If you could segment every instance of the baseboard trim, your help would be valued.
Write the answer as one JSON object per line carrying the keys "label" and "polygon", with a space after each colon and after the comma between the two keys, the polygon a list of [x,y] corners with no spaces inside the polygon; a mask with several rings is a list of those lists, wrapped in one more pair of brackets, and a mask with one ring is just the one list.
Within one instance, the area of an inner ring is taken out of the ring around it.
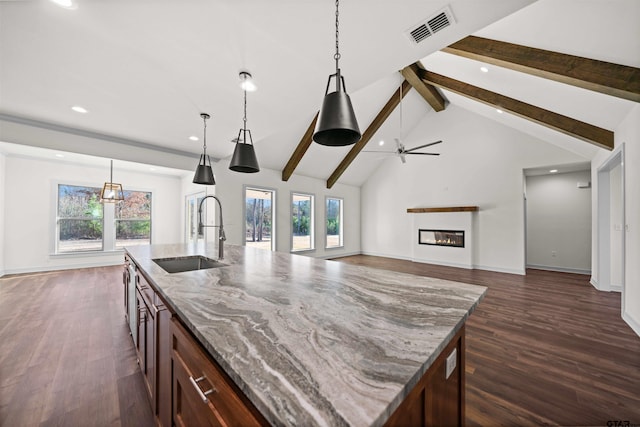
{"label": "baseboard trim", "polygon": [[5,270],[4,275],[26,274],[65,270],[86,268],[101,267],[120,265],[122,265],[123,261],[108,261],[104,260],[100,261],[87,262],[76,264],[67,264],[51,266],[35,267],[31,267]]}
{"label": "baseboard trim", "polygon": [[408,261],[412,261],[412,257],[407,257],[399,256],[396,254],[390,254],[375,252],[366,251],[362,251],[360,254],[362,255],[375,256],[388,258],[404,260]]}
{"label": "baseboard trim", "polygon": [[525,267],[528,268],[543,270],[560,272],[580,274],[589,275],[592,273],[591,270],[580,269],[560,267],[551,266],[537,265],[531,265],[529,264]]}
{"label": "baseboard trim", "polygon": [[623,320],[625,321],[638,336],[640,336],[640,321],[637,321],[631,317],[631,316],[628,312],[624,312],[622,315]]}
{"label": "baseboard trim", "polygon": [[609,290],[613,292],[622,292],[622,284],[611,284]]}
{"label": "baseboard trim", "polygon": [[526,275],[526,269],[513,269],[498,267],[479,265],[475,264],[473,267],[474,269],[504,273],[511,274],[522,275],[522,276]]}
{"label": "baseboard trim", "polygon": [[358,251],[356,252],[339,253],[333,254],[326,254],[318,256],[315,258],[321,259],[330,260],[334,258],[338,258],[350,256],[359,255],[362,253]]}

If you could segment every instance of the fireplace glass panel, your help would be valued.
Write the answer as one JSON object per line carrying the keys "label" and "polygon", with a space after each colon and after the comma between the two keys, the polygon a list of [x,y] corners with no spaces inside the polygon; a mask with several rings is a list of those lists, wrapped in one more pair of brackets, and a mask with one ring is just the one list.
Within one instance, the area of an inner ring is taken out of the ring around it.
{"label": "fireplace glass panel", "polygon": [[440,246],[459,247],[464,248],[465,238],[465,232],[462,230],[441,230],[419,229],[418,242],[419,244]]}

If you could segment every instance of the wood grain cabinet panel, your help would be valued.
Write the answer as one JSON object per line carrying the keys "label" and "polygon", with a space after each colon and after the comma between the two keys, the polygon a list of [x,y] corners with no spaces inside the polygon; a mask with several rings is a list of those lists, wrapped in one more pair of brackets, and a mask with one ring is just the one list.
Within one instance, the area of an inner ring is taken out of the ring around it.
{"label": "wood grain cabinet panel", "polygon": [[171,321],[171,353],[173,372],[173,422],[179,426],[193,426],[197,425],[208,426],[253,426],[268,425],[266,421],[227,376],[205,352],[185,328],[174,317]]}
{"label": "wood grain cabinet panel", "polygon": [[[413,426],[428,427],[464,426],[465,421],[464,364],[464,327],[462,327],[437,358],[431,366],[386,423],[387,427]],[[450,358],[451,365],[455,359],[455,366],[447,377],[447,358]]]}

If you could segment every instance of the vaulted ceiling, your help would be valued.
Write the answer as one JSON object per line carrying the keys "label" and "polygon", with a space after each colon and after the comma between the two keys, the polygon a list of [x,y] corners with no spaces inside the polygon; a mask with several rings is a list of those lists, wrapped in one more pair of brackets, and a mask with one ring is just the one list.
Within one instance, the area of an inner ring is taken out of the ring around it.
{"label": "vaulted ceiling", "polygon": [[[326,1],[219,1],[78,0],[76,10],[66,10],[46,1],[0,1],[0,122],[19,121],[28,128],[52,125],[104,134],[167,151],[197,155],[202,143],[188,140],[191,135],[202,137],[201,111],[211,114],[207,137],[210,154],[224,160],[234,151],[232,141],[242,124],[242,93],[238,85],[238,71],[249,70],[260,88],[248,96],[248,120],[261,166],[281,171],[284,179],[295,173],[327,180],[328,187],[338,182],[360,186],[385,157],[359,151],[366,145],[367,151],[388,150],[396,137],[409,134],[420,120],[451,103],[514,127],[588,158],[612,141],[612,132],[638,100],[638,68],[640,64],[640,3],[634,0],[553,0],[417,1],[388,1],[344,0],[340,5],[341,66],[364,138],[356,147],[323,147],[309,141],[314,118],[322,101],[327,78],[333,71],[334,3]],[[411,42],[406,32],[444,10],[451,14],[452,24],[418,43]],[[584,75],[570,76],[585,68],[596,81],[585,82]],[[69,107],[82,104],[90,113],[78,115]],[[12,142],[13,134],[0,130],[0,140]],[[425,142],[438,140],[438,135],[423,135]],[[549,52],[526,50],[523,46]]]}

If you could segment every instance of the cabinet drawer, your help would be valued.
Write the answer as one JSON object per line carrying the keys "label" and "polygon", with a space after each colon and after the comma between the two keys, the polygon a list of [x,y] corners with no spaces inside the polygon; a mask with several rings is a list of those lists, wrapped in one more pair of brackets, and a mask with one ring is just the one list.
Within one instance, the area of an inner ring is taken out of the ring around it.
{"label": "cabinet drawer", "polygon": [[235,386],[231,381],[210,358],[178,321],[174,318],[171,322],[172,346],[172,358],[174,377],[174,421],[179,425],[178,419],[186,422],[191,416],[195,421],[199,416],[190,413],[194,411],[198,412],[205,411],[210,418],[206,425],[229,425],[256,426],[265,424],[262,418],[246,399],[240,396]]}

